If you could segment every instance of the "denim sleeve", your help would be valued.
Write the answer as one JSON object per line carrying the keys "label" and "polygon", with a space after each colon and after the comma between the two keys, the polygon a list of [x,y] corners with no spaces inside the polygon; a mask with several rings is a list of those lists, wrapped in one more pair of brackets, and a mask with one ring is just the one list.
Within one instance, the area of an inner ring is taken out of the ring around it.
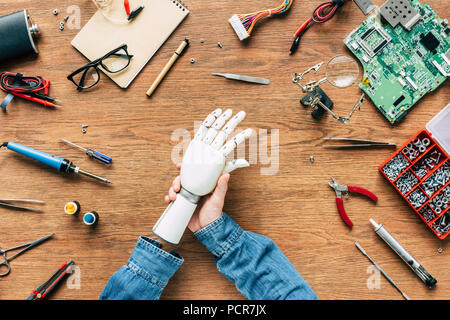
{"label": "denim sleeve", "polygon": [[167,252],[161,249],[161,243],[150,238],[140,236],[136,245],[126,265],[120,268],[110,279],[100,295],[100,299],[105,300],[154,300],[159,298],[168,281],[183,263],[184,259],[173,251]]}
{"label": "denim sleeve", "polygon": [[237,288],[246,298],[256,300],[269,300],[288,299],[295,300],[318,299],[318,297],[272,240],[264,236],[243,230],[224,212],[221,217],[195,234],[198,238],[214,256],[219,271],[227,278],[235,284]]}

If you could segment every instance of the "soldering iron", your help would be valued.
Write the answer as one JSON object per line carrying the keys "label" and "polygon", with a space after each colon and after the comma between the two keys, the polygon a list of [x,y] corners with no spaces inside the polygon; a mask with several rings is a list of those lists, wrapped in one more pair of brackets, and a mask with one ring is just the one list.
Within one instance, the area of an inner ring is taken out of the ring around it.
{"label": "soldering iron", "polygon": [[90,177],[103,182],[113,184],[113,182],[107,179],[90,173],[82,170],[78,167],[74,165],[71,161],[42,152],[13,142],[6,142],[2,144],[1,143],[0,148],[5,147],[20,154],[35,160],[53,168],[61,172],[80,174]]}

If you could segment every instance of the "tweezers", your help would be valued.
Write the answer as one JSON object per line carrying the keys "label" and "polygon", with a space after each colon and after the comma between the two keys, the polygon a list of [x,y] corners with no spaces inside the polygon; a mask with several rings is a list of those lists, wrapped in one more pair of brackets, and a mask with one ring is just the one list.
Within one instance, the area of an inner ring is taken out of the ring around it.
{"label": "tweezers", "polygon": [[229,73],[212,73],[212,75],[225,77],[225,78],[229,79],[236,80],[253,83],[266,85],[270,84],[270,80],[269,79],[254,77],[242,75],[233,74]]}
{"label": "tweezers", "polygon": [[327,148],[351,148],[368,147],[389,146],[396,147],[396,144],[391,142],[381,142],[373,141],[365,139],[343,138],[338,137],[336,138],[323,138],[323,140],[330,141],[342,141],[351,143],[349,144],[325,145],[322,147]]}
{"label": "tweezers", "polygon": [[15,205],[10,202],[13,202],[30,203],[45,204],[45,202],[40,200],[33,200],[15,199],[0,199],[0,206],[4,206],[10,208],[21,210],[39,212],[44,212],[40,209],[39,209],[28,207]]}

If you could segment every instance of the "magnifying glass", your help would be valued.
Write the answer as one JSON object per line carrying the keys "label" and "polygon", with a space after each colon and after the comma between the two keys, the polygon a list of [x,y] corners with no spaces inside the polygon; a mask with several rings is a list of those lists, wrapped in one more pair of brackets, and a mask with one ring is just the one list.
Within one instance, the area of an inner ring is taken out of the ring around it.
{"label": "magnifying glass", "polygon": [[343,54],[339,54],[330,59],[327,63],[325,69],[325,77],[317,81],[310,81],[305,85],[303,85],[299,82],[310,72],[317,72],[323,64],[322,62],[308,69],[302,73],[295,73],[294,75],[293,82],[299,85],[304,92],[311,92],[316,87],[326,82],[338,88],[345,88],[350,86],[356,82],[360,77],[360,72],[358,64],[354,58]]}
{"label": "magnifying glass", "polygon": [[326,66],[326,75],[325,79],[332,85],[339,88],[345,88],[355,83],[360,77],[360,71],[356,60],[346,55],[341,54],[335,56],[329,60]]}

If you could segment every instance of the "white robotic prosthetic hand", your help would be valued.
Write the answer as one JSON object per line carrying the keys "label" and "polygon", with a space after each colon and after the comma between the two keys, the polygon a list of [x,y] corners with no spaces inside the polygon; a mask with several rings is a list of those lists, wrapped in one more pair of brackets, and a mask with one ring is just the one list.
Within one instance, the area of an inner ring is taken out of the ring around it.
{"label": "white robotic prosthetic hand", "polygon": [[181,188],[175,201],[171,202],[153,228],[153,233],[163,240],[172,244],[178,244],[194,212],[201,197],[212,192],[216,186],[218,180],[222,173],[230,172],[238,168],[250,166],[248,162],[244,159],[233,160],[226,162],[227,155],[233,151],[235,147],[249,137],[252,133],[252,129],[248,128],[235,136],[225,144],[227,137],[233,132],[235,128],[245,117],[245,112],[241,111],[234,116],[224,125],[227,120],[232,116],[232,110],[228,109],[224,112],[219,108],[212,112],[203,122],[194,138],[190,143],[182,161],[180,176],[181,180]]}

